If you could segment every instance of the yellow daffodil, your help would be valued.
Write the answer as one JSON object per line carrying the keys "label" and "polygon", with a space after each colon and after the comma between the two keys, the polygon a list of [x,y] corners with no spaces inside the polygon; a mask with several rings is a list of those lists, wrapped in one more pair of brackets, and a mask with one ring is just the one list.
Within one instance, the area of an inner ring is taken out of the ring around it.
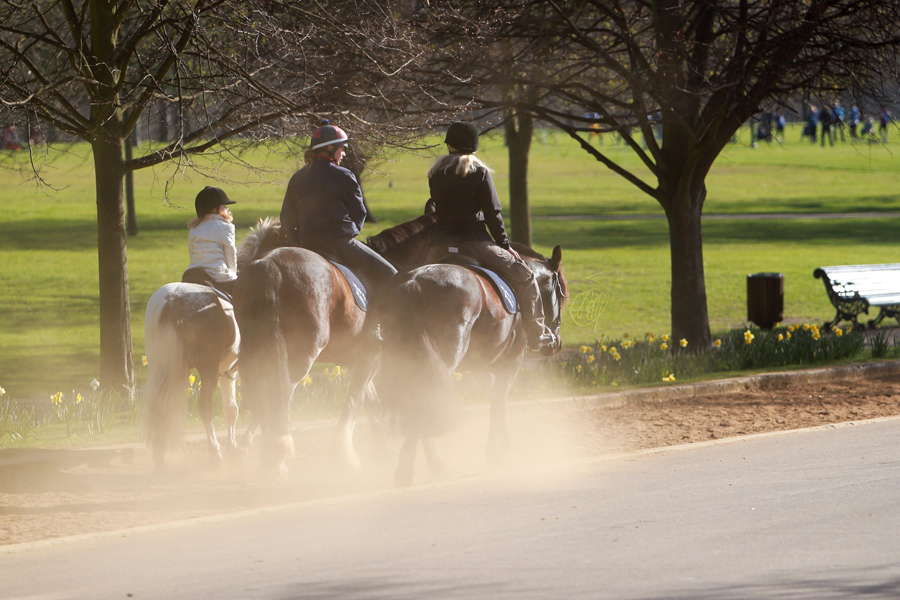
{"label": "yellow daffodil", "polygon": [[839,337],[843,335],[843,331],[839,328],[835,327],[834,330],[835,335]]}
{"label": "yellow daffodil", "polygon": [[681,347],[687,347],[688,343],[689,342],[685,339],[681,339],[680,342]]}
{"label": "yellow daffodil", "polygon": [[583,369],[582,365],[577,365],[576,367],[576,371],[580,373]]}
{"label": "yellow daffodil", "polygon": [[603,344],[602,343],[600,347],[603,352],[607,351],[607,346]]}
{"label": "yellow daffodil", "polygon": [[456,372],[453,373],[454,378],[458,381],[462,380],[463,376],[462,373]]}
{"label": "yellow daffodil", "polygon": [[76,404],[80,404],[82,402],[83,398],[81,393],[78,393],[76,397]]}
{"label": "yellow daffodil", "polygon": [[312,383],[313,381],[311,377],[307,374],[300,382],[302,387],[306,387]]}
{"label": "yellow daffodil", "polygon": [[580,348],[580,352],[583,353],[589,353],[593,352],[591,347],[586,345],[582,345]]}
{"label": "yellow daffodil", "polygon": [[146,355],[142,355],[141,361],[143,366],[148,366],[148,361]]}
{"label": "yellow daffodil", "polygon": [[615,381],[614,380],[611,384],[611,386],[618,386],[618,383]]}
{"label": "yellow daffodil", "polygon": [[62,392],[58,392],[55,394],[50,396],[51,401],[55,404],[57,405],[61,403],[63,399],[63,395]]}
{"label": "yellow daffodil", "polygon": [[755,337],[750,330],[747,330],[744,334],[745,343],[749,345],[749,343],[750,345]]}
{"label": "yellow daffodil", "polygon": [[809,330],[810,328],[810,327],[808,323],[804,323],[802,327],[805,330]]}
{"label": "yellow daffodil", "polygon": [[593,355],[591,355],[587,357],[587,362],[589,363],[593,363],[595,360],[595,356]]}
{"label": "yellow daffodil", "polygon": [[714,341],[714,345],[717,347],[720,347],[722,343],[721,340],[722,339],[717,339]]}
{"label": "yellow daffodil", "polygon": [[567,367],[567,362],[564,362],[560,365],[564,368]]}
{"label": "yellow daffodil", "polygon": [[779,334],[778,337],[778,341],[782,341],[784,340],[784,336],[783,334]]}
{"label": "yellow daffodil", "polygon": [[645,338],[651,338],[655,336],[651,333],[652,332],[647,331],[649,332],[645,332]]}
{"label": "yellow daffodil", "polygon": [[196,381],[196,376],[193,374],[191,374],[189,378],[189,381],[192,386]]}
{"label": "yellow daffodil", "polygon": [[817,340],[820,339],[820,334],[818,331],[814,331],[812,335],[813,339]]}
{"label": "yellow daffodil", "polygon": [[630,337],[628,333],[625,333],[623,336],[624,339],[628,339]]}
{"label": "yellow daffodil", "polygon": [[667,342],[669,340],[669,336],[668,335],[665,335],[661,336],[661,338],[664,342]]}
{"label": "yellow daffodil", "polygon": [[660,344],[660,349],[665,350],[668,348],[668,345],[664,342]]}
{"label": "yellow daffodil", "polygon": [[333,374],[336,375],[341,375],[345,373],[345,371],[338,365],[336,365],[333,370]]}
{"label": "yellow daffodil", "polygon": [[789,331],[787,334],[787,339],[791,339],[792,337],[792,335]]}
{"label": "yellow daffodil", "polygon": [[4,388],[0,387],[0,397],[4,396],[6,394],[6,390]]}

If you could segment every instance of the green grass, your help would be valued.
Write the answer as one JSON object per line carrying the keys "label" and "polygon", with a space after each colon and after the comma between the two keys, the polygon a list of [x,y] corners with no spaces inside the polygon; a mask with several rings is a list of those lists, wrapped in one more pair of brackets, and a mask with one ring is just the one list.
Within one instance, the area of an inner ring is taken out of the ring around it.
{"label": "green grass", "polygon": [[[0,153],[0,177],[5,184],[0,239],[0,384],[13,398],[85,388],[98,372],[97,256],[93,168],[87,146],[78,143],[48,157],[40,174],[56,191],[33,182],[25,153]],[[592,343],[601,336],[663,334],[669,331],[669,256],[666,223],[660,219],[616,221],[543,220],[538,217],[558,215],[661,215],[660,206],[588,156],[564,135],[539,133],[532,149],[530,179],[536,249],[546,253],[557,243],[563,246],[563,259],[572,288],[572,309],[564,317],[563,337],[568,344]],[[704,221],[705,265],[711,327],[718,332],[746,322],[746,274],[761,271],[784,272],[786,323],[821,322],[834,316],[821,282],[811,277],[814,268],[822,265],[895,261],[897,217],[861,219],[713,220]],[[745,142],[728,146],[710,173],[705,214],[900,211],[900,170],[892,146],[839,144],[831,149],[798,142],[800,130],[790,130],[785,147],[775,144],[754,149]],[[140,234],[127,242],[135,356],[143,354],[143,313],[148,297],[163,284],[177,280],[188,264],[186,224],[192,213],[163,203],[167,185],[170,202],[192,210],[193,197],[203,185],[221,185],[238,203],[234,209],[239,242],[257,218],[278,214],[286,183],[297,166],[295,157],[256,149],[243,156],[249,163],[266,166],[261,177],[238,165],[199,159],[203,173],[167,166],[134,174]],[[380,160],[364,181],[367,201],[380,223],[366,226],[364,236],[418,215],[429,195],[425,173],[438,150]],[[507,158],[500,136],[485,139],[480,156],[493,167],[502,203],[507,203]],[[625,147],[605,140],[610,154],[646,180],[648,173]]]}

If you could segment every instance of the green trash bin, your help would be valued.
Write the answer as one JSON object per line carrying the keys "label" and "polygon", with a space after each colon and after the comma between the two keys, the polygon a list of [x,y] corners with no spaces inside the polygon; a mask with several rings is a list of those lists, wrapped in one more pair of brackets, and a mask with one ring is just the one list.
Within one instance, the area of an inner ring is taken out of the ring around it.
{"label": "green trash bin", "polygon": [[783,320],[784,292],[784,276],[780,273],[756,273],[747,276],[747,292],[748,320],[763,329],[772,329],[775,325]]}

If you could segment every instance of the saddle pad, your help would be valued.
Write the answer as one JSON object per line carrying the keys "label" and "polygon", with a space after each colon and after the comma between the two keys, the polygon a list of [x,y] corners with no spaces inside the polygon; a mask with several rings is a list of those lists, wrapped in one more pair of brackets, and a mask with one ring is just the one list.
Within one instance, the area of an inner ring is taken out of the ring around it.
{"label": "saddle pad", "polygon": [[503,301],[504,307],[511,315],[517,313],[517,301],[514,293],[509,284],[505,281],[495,272],[479,266],[465,264],[464,266],[485,276],[491,282]]}
{"label": "saddle pad", "polygon": [[355,301],[358,307],[363,311],[367,311],[367,294],[365,286],[357,275],[350,269],[346,266],[330,260],[328,261],[341,272],[347,280],[350,286]]}

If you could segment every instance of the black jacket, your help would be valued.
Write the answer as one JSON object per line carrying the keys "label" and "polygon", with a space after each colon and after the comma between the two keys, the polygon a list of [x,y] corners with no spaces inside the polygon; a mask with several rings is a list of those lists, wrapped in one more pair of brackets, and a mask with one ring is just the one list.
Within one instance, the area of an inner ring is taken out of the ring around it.
{"label": "black jacket", "polygon": [[463,242],[475,240],[490,241],[491,237],[501,246],[509,250],[509,240],[504,226],[499,199],[490,172],[480,165],[475,171],[465,176],[444,172],[435,173],[429,181],[431,196],[428,205],[433,206],[438,218],[436,227],[439,235],[446,239]]}
{"label": "black jacket", "polygon": [[366,216],[366,211],[360,186],[355,176],[347,169],[339,166],[325,158],[315,158],[313,162],[294,174],[289,183],[280,215],[283,233],[292,244],[296,245],[308,239],[329,239],[352,238],[359,234]]}

